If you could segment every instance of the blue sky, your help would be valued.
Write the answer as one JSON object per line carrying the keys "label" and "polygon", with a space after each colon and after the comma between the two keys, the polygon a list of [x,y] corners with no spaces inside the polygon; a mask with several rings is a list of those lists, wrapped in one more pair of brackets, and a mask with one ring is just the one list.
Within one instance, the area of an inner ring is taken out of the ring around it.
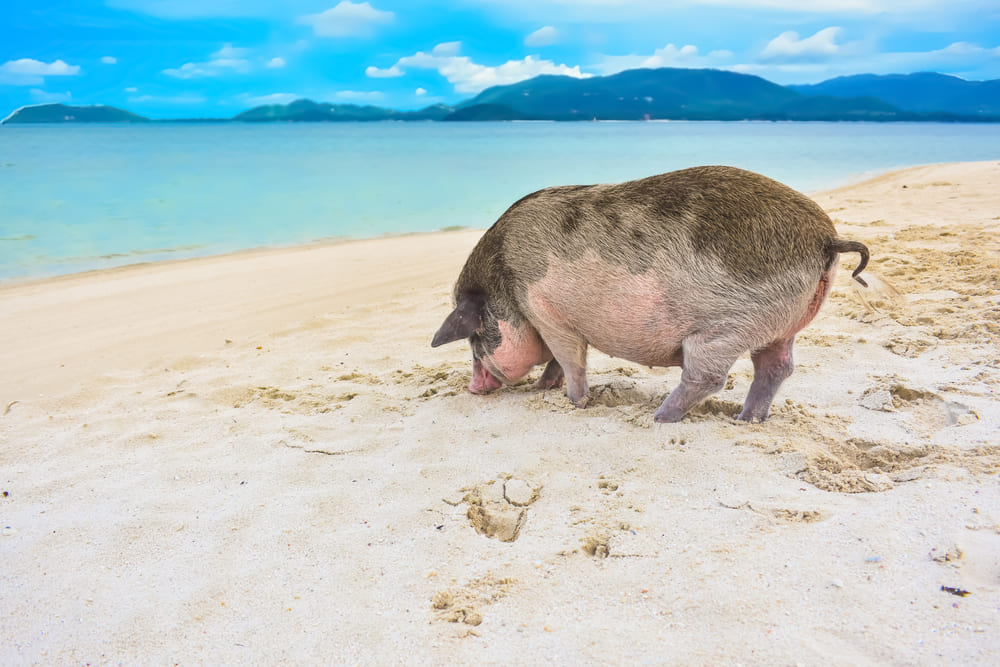
{"label": "blue sky", "polygon": [[457,103],[492,85],[510,83],[544,73],[594,77],[636,67],[713,67],[758,75],[781,84],[812,83],[847,74],[937,71],[973,80],[1000,79],[1000,2],[993,0],[372,0],[0,0],[0,116],[22,105],[56,101],[73,104],[111,104],[153,117],[228,117],[254,105],[305,98],[412,109],[440,102]]}

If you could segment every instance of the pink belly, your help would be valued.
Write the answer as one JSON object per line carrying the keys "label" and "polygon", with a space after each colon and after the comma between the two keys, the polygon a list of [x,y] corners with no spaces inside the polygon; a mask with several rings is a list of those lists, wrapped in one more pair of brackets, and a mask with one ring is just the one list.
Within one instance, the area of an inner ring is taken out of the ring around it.
{"label": "pink belly", "polygon": [[665,302],[662,285],[647,275],[626,275],[617,280],[604,282],[600,289],[567,289],[556,280],[543,279],[529,288],[528,296],[533,318],[540,332],[549,331],[569,332],[585,339],[589,345],[609,355],[649,366],[677,366],[682,362],[681,344],[688,331],[688,318]]}

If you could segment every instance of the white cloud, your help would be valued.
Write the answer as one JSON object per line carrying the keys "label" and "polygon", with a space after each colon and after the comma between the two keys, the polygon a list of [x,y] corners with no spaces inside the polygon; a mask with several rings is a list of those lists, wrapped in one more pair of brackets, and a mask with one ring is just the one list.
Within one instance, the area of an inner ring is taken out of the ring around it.
{"label": "white cloud", "polygon": [[128,87],[124,89],[125,92],[130,93],[134,93],[138,92],[138,88],[136,87]]}
{"label": "white cloud", "polygon": [[929,55],[938,56],[977,57],[991,57],[995,58],[1000,57],[1000,46],[993,48],[984,48],[977,45],[966,42],[955,42],[940,50],[928,52]]}
{"label": "white cloud", "polygon": [[372,34],[376,26],[393,22],[395,15],[392,11],[382,11],[374,8],[367,2],[355,3],[344,0],[334,7],[317,14],[307,15],[300,18],[299,22],[312,26],[316,35],[324,37],[364,37]]}
{"label": "white cloud", "polygon": [[393,78],[402,76],[406,73],[397,64],[389,68],[382,69],[372,66],[368,66],[365,71],[366,75],[371,78]]}
{"label": "white cloud", "polygon": [[16,60],[12,60],[0,65],[0,83],[5,83],[13,85],[32,85],[36,86],[44,84],[44,77],[51,76],[77,76],[81,71],[80,66],[70,65],[60,59],[49,63],[27,58]]}
{"label": "white cloud", "polygon": [[693,45],[686,45],[679,47],[673,44],[668,44],[664,47],[654,50],[650,55],[636,54],[621,56],[603,56],[602,60],[593,66],[604,75],[616,73],[627,69],[675,67],[684,68],[720,68],[731,62],[734,56],[732,52],[724,50],[712,51],[705,55],[700,54],[699,49]]}
{"label": "white cloud", "polygon": [[100,60],[101,63],[111,65],[117,64],[117,58],[110,56],[103,56]]}
{"label": "white cloud", "polygon": [[458,55],[461,42],[449,42],[437,45],[430,53],[421,52],[401,58],[391,68],[381,69],[373,67],[366,68],[366,75],[375,78],[401,75],[408,68],[436,70],[452,84],[458,93],[477,93],[491,86],[510,84],[544,74],[564,75],[579,78],[587,78],[592,75],[582,72],[578,66],[572,67],[528,56],[521,60],[512,60],[497,66],[487,66],[475,63],[468,57]]}
{"label": "white cloud", "polygon": [[432,54],[436,56],[457,56],[461,49],[461,41],[453,41],[451,42],[446,42],[436,45],[432,50]]}
{"label": "white cloud", "polygon": [[220,72],[211,70],[206,67],[207,63],[186,63],[178,68],[172,68],[164,69],[162,73],[175,78],[187,79],[216,76]]}
{"label": "white cloud", "polygon": [[245,73],[251,69],[250,61],[245,58],[249,53],[249,49],[234,47],[230,44],[226,44],[221,48],[210,55],[211,60],[204,62],[196,62],[186,63],[178,68],[170,68],[163,70],[163,73],[175,78],[186,79],[215,77],[234,72]]}
{"label": "white cloud", "polygon": [[427,94],[427,90],[422,87],[419,87],[414,91],[416,96],[423,96]]}
{"label": "white cloud", "polygon": [[304,96],[291,93],[274,93],[269,95],[257,96],[249,96],[245,98],[245,102],[254,106],[288,104],[303,97]]}
{"label": "white cloud", "polygon": [[221,60],[226,61],[241,59],[245,58],[250,52],[250,50],[245,48],[235,47],[230,43],[226,43],[218,50],[209,55],[213,60],[217,61]]}
{"label": "white cloud", "polygon": [[524,41],[525,45],[532,47],[539,47],[553,44],[557,41],[559,34],[557,30],[551,26],[545,26],[533,32],[526,37]]}
{"label": "white cloud", "polygon": [[283,58],[279,57],[274,57],[267,63],[266,67],[272,69],[285,67],[287,63]]}
{"label": "white cloud", "polygon": [[840,27],[830,27],[821,30],[809,37],[800,40],[798,33],[789,31],[783,33],[769,42],[761,54],[761,58],[766,61],[785,62],[826,60],[838,55],[842,47],[835,42],[842,31]]}

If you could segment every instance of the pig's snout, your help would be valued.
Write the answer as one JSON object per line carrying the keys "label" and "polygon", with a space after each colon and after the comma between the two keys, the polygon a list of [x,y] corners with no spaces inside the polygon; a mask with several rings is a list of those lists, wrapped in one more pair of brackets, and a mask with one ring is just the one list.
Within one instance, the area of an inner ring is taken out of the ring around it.
{"label": "pig's snout", "polygon": [[476,394],[484,394],[494,391],[502,386],[502,382],[491,373],[487,369],[480,360],[474,360],[473,376],[468,388],[471,393]]}

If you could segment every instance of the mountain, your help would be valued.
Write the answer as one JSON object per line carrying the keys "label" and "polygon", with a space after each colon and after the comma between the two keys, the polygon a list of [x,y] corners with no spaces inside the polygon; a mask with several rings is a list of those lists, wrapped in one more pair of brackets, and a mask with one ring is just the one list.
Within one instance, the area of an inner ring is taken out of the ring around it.
{"label": "mountain", "polygon": [[[492,87],[454,107],[438,104],[415,111],[401,111],[382,107],[324,103],[301,99],[285,105],[257,106],[228,119],[196,119],[153,122],[297,122],[541,120],[780,120],[803,121],[931,121],[1000,122],[1000,81],[970,81],[931,72],[906,75],[861,75],[836,78],[814,85],[782,86],[759,77],[725,70],[664,68],[627,70],[613,75],[582,78],[544,75],[513,84]],[[146,118],[114,107],[49,104],[21,107],[0,123],[132,122],[151,122]]]}
{"label": "mountain", "polygon": [[788,86],[793,90],[808,95],[820,95],[842,97],[865,96],[878,98],[904,111],[921,113],[940,112],[976,116],[1000,116],[1000,80],[978,81],[969,81],[956,77],[935,73],[924,72],[912,74],[878,75],[867,74],[834,78],[817,84]]}
{"label": "mountain", "polygon": [[60,104],[43,104],[21,107],[0,122],[0,124],[33,123],[90,123],[149,122],[150,119],[115,107],[99,105],[93,106],[71,106]]}
{"label": "mountain", "polygon": [[525,119],[524,115],[505,105],[499,104],[486,103],[482,104],[475,104],[458,109],[444,117],[443,121],[504,121]]}
{"label": "mountain", "polygon": [[232,120],[244,122],[264,122],[287,121],[303,122],[318,121],[373,121],[396,120],[440,120],[452,112],[452,108],[445,105],[433,105],[417,111],[406,112],[374,106],[363,106],[348,104],[319,103],[306,99],[300,99],[285,105],[267,105],[255,107],[234,116]]}
{"label": "mountain", "polygon": [[890,119],[899,111],[883,101],[870,98],[837,99],[828,97],[818,100],[756,76],[720,70],[661,68],[629,70],[608,76],[584,78],[545,75],[510,85],[489,88],[474,98],[459,105],[459,109],[488,104],[505,106],[526,118],[556,120],[593,120],[687,119],[692,120],[793,119],[797,120]]}

